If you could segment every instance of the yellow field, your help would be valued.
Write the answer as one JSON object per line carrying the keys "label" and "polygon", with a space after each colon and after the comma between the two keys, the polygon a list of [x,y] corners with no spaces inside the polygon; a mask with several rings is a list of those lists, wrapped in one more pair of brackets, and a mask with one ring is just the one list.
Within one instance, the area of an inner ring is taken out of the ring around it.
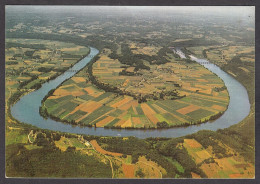
{"label": "yellow field", "polygon": [[147,114],[146,116],[152,123],[156,125],[159,121],[153,114]]}
{"label": "yellow field", "polygon": [[134,126],[142,124],[142,123],[139,117],[132,117],[132,121],[134,125]]}
{"label": "yellow field", "polygon": [[6,85],[11,85],[9,86],[19,83],[16,81],[6,81]]}
{"label": "yellow field", "polygon": [[95,149],[99,152],[106,155],[119,156],[117,157],[124,155],[120,153],[111,152],[107,151],[102,148],[101,147],[97,142],[96,140],[91,140],[90,142]]}
{"label": "yellow field", "polygon": [[80,96],[86,94],[82,91],[77,90],[73,91],[69,91],[64,89],[58,88],[60,89],[55,90],[54,95],[56,96],[60,96],[60,97],[69,95],[76,96]]}
{"label": "yellow field", "polygon": [[138,104],[139,103],[135,100],[132,100],[128,102],[123,105],[122,104],[119,108],[122,110],[127,110],[132,107],[136,107]]}
{"label": "yellow field", "polygon": [[19,77],[16,79],[23,80],[29,80],[31,78],[29,77]]}
{"label": "yellow field", "polygon": [[200,143],[193,139],[184,139],[184,143],[188,145],[189,147],[194,148],[202,148],[202,145]]}
{"label": "yellow field", "polygon": [[213,157],[205,150],[200,151],[196,152],[197,156],[202,159],[207,159],[211,157]]}
{"label": "yellow field", "polygon": [[247,69],[243,67],[238,67],[247,73],[251,72]]}
{"label": "yellow field", "polygon": [[195,79],[200,82],[206,82],[204,83],[208,82],[206,79]]}
{"label": "yellow field", "polygon": [[71,78],[74,82],[78,83],[82,82],[86,82],[86,79],[82,77],[73,77]]}
{"label": "yellow field", "polygon": [[135,169],[133,164],[122,164],[123,174],[124,172],[125,178],[134,178],[134,169]]}
{"label": "yellow field", "polygon": [[155,114],[157,113],[146,104],[144,103],[141,104],[142,109],[145,114],[146,115],[150,115]]}
{"label": "yellow field", "polygon": [[114,104],[110,106],[116,108],[121,106],[127,103],[133,99],[130,97],[125,97],[124,99],[120,101],[115,103],[116,104]]}
{"label": "yellow field", "polygon": [[85,91],[90,94],[90,95],[94,93],[94,91],[92,87],[88,87],[84,88]]}
{"label": "yellow field", "polygon": [[225,109],[225,107],[217,105],[213,105],[212,108],[215,109],[222,111],[226,110]]}
{"label": "yellow field", "polygon": [[163,113],[167,113],[169,111],[167,111],[155,104],[152,104],[152,106],[160,112]]}
{"label": "yellow field", "polygon": [[97,123],[96,124],[97,127],[103,127],[107,124],[115,119],[114,117],[108,116],[108,117],[102,120]]}
{"label": "yellow field", "polygon": [[185,115],[186,114],[194,111],[200,109],[200,107],[194,105],[190,105],[188,106],[177,110],[177,112],[178,112]]}
{"label": "yellow field", "polygon": [[193,172],[191,172],[192,178],[199,179],[201,178],[200,175],[197,174]]}
{"label": "yellow field", "polygon": [[102,94],[104,93],[102,92],[101,92],[95,89],[94,87],[90,86],[91,87],[87,87],[83,89],[90,95],[94,97],[97,97],[101,95]]}
{"label": "yellow field", "polygon": [[121,127],[126,121],[127,120],[122,119],[114,125],[117,127]]}
{"label": "yellow field", "polygon": [[241,59],[240,57],[241,61],[246,62],[255,62],[255,59],[254,58],[246,57],[241,57]]}
{"label": "yellow field", "polygon": [[82,111],[87,112],[89,113],[94,111],[103,105],[94,101],[89,101],[87,102],[82,104],[78,106],[78,109]]}
{"label": "yellow field", "polygon": [[130,117],[129,119],[124,122],[125,123],[120,126],[123,128],[128,127],[132,127],[132,122]]}
{"label": "yellow field", "polygon": [[184,141],[183,146],[185,147],[189,154],[194,160],[196,164],[202,163],[205,160],[212,157],[208,152],[208,151],[203,148],[201,144],[194,139],[184,139]]}

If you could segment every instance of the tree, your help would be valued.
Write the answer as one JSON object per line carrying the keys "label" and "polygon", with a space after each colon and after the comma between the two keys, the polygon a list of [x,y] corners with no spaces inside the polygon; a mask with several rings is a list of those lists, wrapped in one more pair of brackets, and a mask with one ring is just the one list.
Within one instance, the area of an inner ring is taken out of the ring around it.
{"label": "tree", "polygon": [[169,126],[169,124],[165,121],[161,121],[163,122],[157,122],[157,128],[168,128]]}
{"label": "tree", "polygon": [[75,152],[76,151],[76,147],[72,146],[70,146],[65,150],[68,152]]}
{"label": "tree", "polygon": [[140,176],[138,177],[142,178],[146,175],[142,172],[144,171],[140,168],[138,168],[138,170],[136,172],[136,176]]}

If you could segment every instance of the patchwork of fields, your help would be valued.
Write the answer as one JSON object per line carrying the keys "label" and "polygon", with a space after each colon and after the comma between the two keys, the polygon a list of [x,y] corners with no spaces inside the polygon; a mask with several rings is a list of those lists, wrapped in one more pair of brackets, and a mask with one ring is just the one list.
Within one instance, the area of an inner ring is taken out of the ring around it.
{"label": "patchwork of fields", "polygon": [[[186,97],[173,100],[165,97],[157,100],[150,99],[146,102],[140,103],[133,97],[125,95],[121,95],[99,89],[89,81],[86,68],[64,83],[44,102],[43,107],[47,109],[48,114],[57,117],[65,122],[83,126],[113,128],[158,128],[157,122],[166,122],[168,127],[185,126],[200,123],[209,120],[211,116],[217,115],[226,110],[229,100],[227,89],[219,90],[215,90],[224,87],[223,81],[203,67],[195,63],[187,64],[180,60],[174,60],[172,56],[172,62],[160,65],[148,65],[152,70],[141,70],[142,75],[129,76],[119,75],[123,65],[117,60],[114,60],[106,56],[111,52],[107,49],[101,52],[100,59],[93,64],[93,75],[103,82],[113,86],[121,86],[120,89],[127,90],[142,94],[161,92],[165,89],[168,91],[175,90],[180,94]],[[134,67],[130,67],[126,69],[132,72]],[[173,85],[177,80],[180,86]],[[143,85],[134,86],[142,81]],[[166,69],[173,72],[165,72]]]}
{"label": "patchwork of fields", "polygon": [[200,165],[200,167],[207,176],[207,177],[212,178],[250,178],[254,177],[254,166],[250,163],[246,162],[243,157],[238,154],[231,148],[226,145],[219,143],[218,144],[223,148],[230,153],[232,155],[228,157],[218,158],[213,154],[212,147],[210,146],[206,149],[198,142],[194,139],[184,139],[184,142],[182,146],[186,149],[197,165]]}
{"label": "patchwork of fields", "polygon": [[239,57],[242,62],[247,62],[251,63],[255,61],[255,48],[252,46],[212,46],[210,47],[203,46],[199,47],[190,47],[187,49],[191,51],[195,54],[200,57],[206,57],[203,54],[204,51],[207,57],[210,61],[218,62],[218,64],[222,65],[227,63],[233,59],[234,58]]}
{"label": "patchwork of fields", "polygon": [[8,97],[10,93],[15,93],[18,87],[22,91],[29,91],[36,88],[40,84],[58,75],[65,69],[76,63],[80,59],[89,52],[88,48],[82,46],[78,46],[72,43],[66,43],[62,42],[45,40],[29,39],[6,39],[5,61],[6,69],[6,96]]}
{"label": "patchwork of fields", "polygon": [[[171,62],[165,64],[157,65],[151,65],[147,62],[143,62],[150,67],[150,70],[141,70],[135,71],[135,67],[130,67],[108,57],[110,51],[103,51],[99,58],[93,65],[93,75],[102,83],[107,84],[118,87],[122,90],[130,92],[135,95],[139,95],[143,96],[148,95],[158,98],[160,98],[162,94],[165,94],[173,91],[177,92],[178,96],[197,94],[219,100],[228,101],[228,95],[227,90],[224,90],[216,92],[215,88],[220,88],[224,86],[224,84],[222,80],[203,67],[196,63],[187,63],[182,60],[177,59],[173,57],[173,55],[168,54],[168,58]],[[164,99],[171,99],[172,95],[164,95]],[[121,75],[122,71],[130,73],[132,75]]]}
{"label": "patchwork of fields", "polygon": [[[62,85],[44,102],[43,106],[52,117],[56,117],[66,122],[79,125],[112,128],[158,128],[157,122],[166,122],[168,127],[181,126],[200,123],[206,121],[212,116],[224,111],[227,107],[229,99],[227,90],[215,90],[224,87],[222,80],[199,65],[195,63],[186,63],[173,57],[170,53],[168,56],[171,62],[159,65],[151,65],[147,62],[144,62],[151,70],[138,70],[137,75],[131,76],[120,75],[119,73],[125,68],[127,72],[135,72],[135,67],[130,67],[108,57],[111,52],[108,48],[101,53],[100,58],[93,65],[93,75],[99,80],[113,86],[120,86],[121,90],[129,91],[139,95],[152,94],[159,97],[158,100],[149,99],[147,102],[140,103],[134,98],[130,96],[116,94],[99,89],[88,80],[86,69],[76,75]],[[60,68],[65,68],[70,66],[83,56],[88,50],[81,46],[77,46],[73,44],[53,41],[27,39],[7,39],[6,64],[6,78],[7,86],[6,95],[7,97],[19,87],[24,90],[34,89],[36,85],[45,81],[56,75]],[[177,91],[180,96],[186,96],[172,101],[171,96],[164,96],[160,98],[161,94],[170,91]],[[132,44],[131,48],[142,49],[143,47]],[[158,52],[159,48],[154,47],[153,52]],[[28,65],[27,69],[22,68],[24,64]],[[19,44],[15,48],[12,44]],[[18,74],[13,76],[14,71]]]}

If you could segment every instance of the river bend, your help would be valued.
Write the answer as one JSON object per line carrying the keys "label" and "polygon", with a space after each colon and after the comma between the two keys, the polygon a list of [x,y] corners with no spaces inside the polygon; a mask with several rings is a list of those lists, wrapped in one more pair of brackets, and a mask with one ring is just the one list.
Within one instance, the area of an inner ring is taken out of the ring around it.
{"label": "river bend", "polygon": [[135,136],[139,138],[158,137],[178,137],[197,132],[197,131],[206,129],[214,131],[218,129],[226,128],[241,121],[249,114],[250,106],[248,95],[246,89],[238,81],[215,65],[210,63],[204,59],[199,59],[191,55],[191,59],[196,61],[220,77],[224,82],[230,95],[230,102],[226,111],[221,117],[214,121],[205,123],[198,125],[193,125],[186,127],[181,127],[166,129],[152,129],[148,130],[130,129],[113,129],[95,128],[74,126],[53,120],[49,118],[45,119],[39,115],[39,108],[41,105],[41,101],[47,94],[50,90],[54,89],[65,80],[75,75],[77,71],[85,67],[88,62],[90,62],[93,57],[100,52],[96,49],[91,47],[90,54],[77,63],[67,71],[55,79],[43,84],[41,88],[24,96],[16,103],[11,108],[11,113],[14,118],[22,122],[36,126],[43,129],[80,134],[103,136]]}

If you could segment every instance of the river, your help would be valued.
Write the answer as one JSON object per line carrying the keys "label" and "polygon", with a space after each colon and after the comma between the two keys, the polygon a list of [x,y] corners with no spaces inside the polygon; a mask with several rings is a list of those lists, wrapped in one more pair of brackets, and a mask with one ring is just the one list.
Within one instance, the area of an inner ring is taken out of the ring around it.
{"label": "river", "polygon": [[111,129],[84,127],[74,126],[49,119],[45,119],[39,115],[39,108],[41,105],[41,101],[51,89],[55,88],[65,80],[75,75],[77,71],[86,66],[89,61],[100,52],[96,49],[91,47],[90,54],[84,58],[67,71],[55,79],[43,84],[41,88],[24,96],[16,103],[11,108],[11,112],[13,117],[21,122],[27,123],[43,129],[47,129],[55,131],[101,136],[134,136],[139,138],[158,137],[178,137],[197,132],[197,131],[206,129],[214,131],[218,129],[226,128],[241,121],[249,114],[250,106],[248,95],[246,90],[243,85],[242,85],[231,76],[222,70],[217,66],[204,59],[199,59],[191,55],[191,59],[199,63],[220,77],[224,81],[230,96],[230,102],[228,108],[222,116],[216,120],[211,122],[207,122],[199,125],[194,125],[186,127],[182,127],[166,129],[154,129],[148,130],[130,129]]}

